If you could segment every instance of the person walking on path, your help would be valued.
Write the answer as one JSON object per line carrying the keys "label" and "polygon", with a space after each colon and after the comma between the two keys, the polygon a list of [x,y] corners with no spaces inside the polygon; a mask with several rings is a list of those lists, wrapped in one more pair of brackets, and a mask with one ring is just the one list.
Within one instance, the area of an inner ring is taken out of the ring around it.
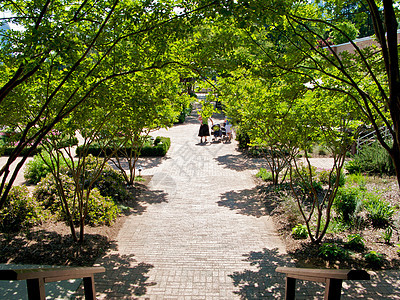
{"label": "person walking on path", "polygon": [[212,121],[211,117],[213,113],[214,109],[213,105],[209,102],[205,102],[203,103],[202,104],[202,109],[200,113],[199,114],[200,127],[198,136],[201,138],[200,143],[203,143],[203,136],[205,139],[205,144],[207,141],[207,136],[210,136],[210,133],[208,123],[210,119],[211,123],[211,127],[213,125],[213,121]]}
{"label": "person walking on path", "polygon": [[200,143],[203,143],[203,136],[205,139],[205,144],[207,141],[207,136],[210,136],[209,126],[208,125],[208,121],[210,120],[213,126],[213,122],[211,118],[204,118],[204,120],[202,116],[199,116],[199,120],[201,125],[200,126],[199,132],[198,136],[201,138]]}

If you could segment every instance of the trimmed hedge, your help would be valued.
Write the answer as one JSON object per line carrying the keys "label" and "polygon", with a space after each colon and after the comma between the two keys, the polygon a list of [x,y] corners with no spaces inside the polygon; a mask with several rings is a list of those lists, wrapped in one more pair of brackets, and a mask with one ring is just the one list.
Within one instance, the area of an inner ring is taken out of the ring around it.
{"label": "trimmed hedge", "polygon": [[[78,140],[75,136],[73,139],[67,140],[62,143],[60,143],[59,148],[60,149],[72,146],[78,145]],[[1,150],[2,155],[6,156],[10,156],[13,152],[15,148],[16,147],[10,146],[4,146]],[[41,152],[43,148],[41,147],[43,146],[39,146],[28,156],[33,156]],[[24,156],[28,152],[29,148],[30,147],[26,147],[21,151],[20,156]]]}
{"label": "trimmed hedge", "polygon": [[[158,136],[154,141],[153,145],[144,145],[140,153],[140,157],[161,156],[165,156],[170,147],[171,143],[170,138]],[[97,143],[92,144],[94,145],[90,145],[86,155],[90,154],[97,157],[104,157],[105,155],[109,155],[113,152],[113,148],[105,148],[100,147]],[[76,151],[77,155],[83,155],[83,147],[79,146]],[[126,151],[131,151],[131,147],[126,147],[120,151],[119,150],[119,155]]]}

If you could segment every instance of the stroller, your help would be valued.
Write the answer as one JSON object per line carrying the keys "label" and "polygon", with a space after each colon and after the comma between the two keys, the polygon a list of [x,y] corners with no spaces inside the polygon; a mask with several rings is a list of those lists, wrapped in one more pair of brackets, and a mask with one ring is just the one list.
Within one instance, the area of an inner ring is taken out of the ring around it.
{"label": "stroller", "polygon": [[215,124],[211,127],[212,131],[211,134],[214,136],[212,140],[215,141],[220,141],[220,142],[224,140],[225,137],[226,139],[226,131],[224,126],[222,125],[224,124]]}

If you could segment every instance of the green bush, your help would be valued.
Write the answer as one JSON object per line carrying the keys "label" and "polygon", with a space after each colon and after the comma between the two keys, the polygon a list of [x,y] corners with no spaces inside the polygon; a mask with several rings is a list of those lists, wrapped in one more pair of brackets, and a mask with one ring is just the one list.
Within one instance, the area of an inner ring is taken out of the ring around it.
{"label": "green bush", "polygon": [[386,260],[383,254],[381,254],[375,251],[371,251],[364,256],[365,261],[368,265],[369,266],[375,269],[378,269],[384,266],[386,261]]}
{"label": "green bush", "polygon": [[355,160],[351,160],[345,163],[344,167],[349,174],[358,174],[362,172],[362,169],[360,164],[358,160],[354,159]]}
{"label": "green bush", "polygon": [[345,222],[349,222],[353,217],[356,211],[358,204],[361,200],[361,194],[359,188],[351,187],[343,187],[338,189],[333,205],[336,212],[339,217]]}
{"label": "green bush", "polygon": [[395,175],[395,170],[394,165],[390,156],[386,150],[377,142],[376,142],[369,146],[365,146],[354,156],[354,160],[352,162],[348,162],[345,166],[346,170],[351,174],[364,172],[374,174],[378,174]]}
{"label": "green bush", "polygon": [[[344,186],[346,181],[345,176],[343,172],[340,172],[339,176],[338,185],[339,187],[343,187]],[[337,177],[337,173],[335,172],[333,172],[331,180],[331,185],[334,185],[336,181]]]}
{"label": "green bush", "polygon": [[[26,165],[25,171],[24,172],[24,176],[27,181],[32,184],[36,184],[43,178],[47,176],[47,174],[51,173],[51,171],[48,165],[49,164],[51,164],[51,158],[49,154],[45,152],[42,152],[43,159],[40,154],[38,154],[33,157],[33,160],[29,161]],[[63,158],[60,162],[60,166],[61,168],[65,167],[67,163]]]}
{"label": "green bush", "polygon": [[85,220],[85,223],[94,226],[106,225],[108,226],[112,225],[118,216],[119,212],[120,212],[116,204],[108,197],[104,197],[100,194],[99,190],[95,188],[91,192],[89,196],[88,207],[88,214]]}
{"label": "green bush", "polygon": [[[2,155],[7,156],[11,155],[15,149],[15,147],[11,146],[4,146],[6,147],[2,148]],[[40,146],[39,146],[29,154],[29,156],[33,156],[41,152],[44,149]],[[21,154],[20,152],[19,156],[23,156],[27,154],[29,150],[29,147],[25,147],[27,148],[22,149]]]}
{"label": "green bush", "polygon": [[[57,219],[62,219],[61,214],[61,200],[57,188],[55,179],[53,175],[50,173],[38,183],[35,188],[33,195],[37,200],[40,205],[45,209],[50,211]],[[74,197],[75,184],[72,178],[64,174],[59,176],[62,181],[64,193],[67,199],[71,201]]]}
{"label": "green bush", "polygon": [[242,130],[241,129],[239,126],[236,130],[236,140],[238,141],[238,145],[239,149],[248,149],[249,147],[250,142],[250,138],[248,134]]}
{"label": "green bush", "polygon": [[366,193],[366,200],[364,205],[367,212],[367,215],[372,224],[374,228],[385,228],[392,223],[392,218],[395,212],[395,210],[390,204],[385,201],[383,201],[379,195],[370,193]]}
{"label": "green bush", "polygon": [[348,259],[350,255],[349,251],[338,245],[333,243],[324,243],[319,249],[319,256],[322,258],[326,260],[333,261],[339,260]]}
{"label": "green bush", "polygon": [[365,249],[365,243],[363,237],[359,234],[351,234],[346,238],[348,239],[345,245],[347,248],[356,251],[364,251]]}
{"label": "green bush", "polygon": [[308,233],[307,228],[305,225],[299,224],[292,228],[292,235],[294,239],[304,239],[308,237]]}
{"label": "green bush", "polygon": [[[164,137],[158,137],[154,140],[154,144],[150,145],[144,145],[140,152],[140,157],[159,156],[165,156],[170,147],[171,143],[170,138]],[[106,153],[106,155],[111,155],[115,149],[109,148],[105,148],[101,146],[97,143],[92,143],[87,151],[87,155],[92,155],[98,157],[104,157]],[[122,156],[124,152],[136,151],[136,149],[132,149],[132,147],[127,146],[120,150],[119,155]],[[81,156],[85,154],[86,152],[83,146],[78,146],[76,150],[77,155]]]}
{"label": "green bush", "polygon": [[115,201],[123,202],[129,200],[129,195],[125,187],[125,181],[123,177],[119,172],[115,170],[109,165],[105,165],[105,166],[100,175],[98,179],[95,182],[93,186],[99,190],[101,195],[105,197],[111,197]]}
{"label": "green bush", "polygon": [[39,205],[30,197],[27,187],[21,186],[12,187],[7,197],[6,203],[0,211],[0,230],[3,232],[17,232],[35,225],[41,223],[43,218],[43,214],[41,210]]}
{"label": "green bush", "polygon": [[[92,226],[105,225],[111,225],[118,216],[119,210],[113,201],[108,197],[103,197],[98,189],[94,188],[89,195],[88,208],[88,214],[84,223]],[[35,189],[34,194],[40,204],[41,205],[50,211],[55,215],[58,220],[67,221],[67,216],[62,207],[61,200],[58,193],[54,177],[49,173],[45,178],[41,180]],[[62,175],[64,191],[70,212],[73,216],[74,223],[79,223],[79,214],[76,201],[74,201],[74,183],[72,179],[66,175]]]}
{"label": "green bush", "polygon": [[256,177],[260,178],[265,181],[271,181],[273,180],[272,175],[272,173],[268,171],[264,168],[260,168],[259,172],[256,175]]}

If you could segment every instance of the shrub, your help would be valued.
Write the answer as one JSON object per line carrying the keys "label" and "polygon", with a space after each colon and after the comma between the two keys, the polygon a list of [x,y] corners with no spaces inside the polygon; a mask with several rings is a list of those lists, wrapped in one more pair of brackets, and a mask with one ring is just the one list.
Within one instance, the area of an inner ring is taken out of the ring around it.
{"label": "shrub", "polygon": [[[49,173],[51,173],[51,170],[48,164],[51,164],[51,158],[49,154],[45,152],[42,152],[42,156],[38,154],[33,157],[33,160],[29,161],[26,165],[26,168],[24,172],[24,176],[27,181],[32,184],[36,184]],[[66,166],[66,162],[63,158],[60,162],[60,167],[62,168]]]}
{"label": "shrub", "polygon": [[[37,184],[33,193],[34,196],[42,207],[51,211],[53,215],[55,215],[57,219],[63,219],[60,217],[61,213],[61,200],[57,188],[55,179],[52,174],[49,174],[44,178]],[[66,198],[72,200],[74,197],[75,184],[72,178],[71,178],[66,175],[59,175],[62,181],[64,193],[66,196]]]}
{"label": "shrub", "polygon": [[354,159],[354,160],[349,161],[345,163],[344,167],[349,174],[357,174],[362,172],[362,169],[360,164],[359,161]]}
{"label": "shrub", "polygon": [[95,182],[93,186],[99,190],[101,195],[105,197],[111,197],[115,201],[126,201],[129,199],[129,195],[125,187],[125,181],[123,177],[119,172],[115,170],[109,165],[105,165],[105,166],[100,175],[98,179]]}
{"label": "shrub", "polygon": [[390,204],[382,200],[379,195],[370,193],[366,194],[367,199],[365,202],[365,210],[366,208],[368,218],[370,219],[374,228],[385,228],[391,224],[392,220],[395,210]]}
{"label": "shrub", "polygon": [[[170,147],[171,142],[170,138],[164,137],[158,137],[154,140],[154,144],[150,144],[144,145],[140,152],[140,157],[157,156],[165,156]],[[98,157],[104,157],[106,153],[106,155],[111,155],[114,149],[110,148],[105,148],[97,143],[92,143],[89,147],[87,151],[87,155],[92,155]],[[132,150],[132,146],[127,145],[124,149],[120,149],[119,155],[122,156],[124,152],[128,153],[132,151],[134,152],[138,150],[136,149]],[[82,146],[78,146],[76,150],[77,155],[83,156],[82,155],[86,154],[85,148]]]}
{"label": "shrub", "polygon": [[264,168],[260,168],[259,172],[256,175],[256,177],[260,178],[265,181],[271,181],[273,180],[272,175],[272,173],[268,171]]}
{"label": "shrub", "polygon": [[119,212],[118,208],[112,200],[108,197],[104,197],[100,194],[99,190],[95,188],[91,192],[89,196],[88,207],[88,213],[84,223],[94,226],[106,225],[108,226],[112,225],[118,216]]}
{"label": "shrub", "polygon": [[345,245],[348,248],[355,251],[363,251],[365,248],[365,244],[364,240],[362,236],[358,234],[351,234],[346,238],[348,239]]}
{"label": "shrub", "polygon": [[320,182],[324,184],[328,184],[329,182],[329,178],[330,170],[323,170],[317,173],[317,177]]}
{"label": "shrub", "polygon": [[249,149],[250,139],[249,135],[245,132],[239,127],[236,130],[236,138],[238,141],[238,145],[239,149]]}
{"label": "shrub", "polygon": [[292,176],[293,176],[294,179],[300,179],[300,177],[304,178],[305,179],[310,178],[310,170],[311,168],[311,177],[314,178],[317,176],[317,171],[316,173],[317,168],[313,166],[310,168],[307,166],[302,163],[298,165],[297,172],[294,172]]}
{"label": "shrub", "polygon": [[38,205],[29,195],[28,188],[20,186],[16,186],[12,187],[7,197],[6,203],[0,211],[0,230],[3,232],[16,232],[30,227],[40,223],[43,217],[42,211]]}
{"label": "shrub", "polygon": [[395,174],[395,170],[394,165],[390,156],[386,150],[377,142],[376,142],[371,145],[365,146],[355,155],[352,163],[346,165],[346,170],[350,173],[357,173],[364,172],[376,174],[384,174],[391,175]]}
{"label": "shrub", "polygon": [[308,233],[307,228],[305,225],[299,224],[292,228],[292,234],[293,238],[298,239],[304,239],[308,237]]}
{"label": "shrub", "polygon": [[[346,181],[345,176],[342,171],[341,171],[339,175],[338,185],[339,187],[343,187],[344,186]],[[335,172],[333,172],[331,179],[331,185],[334,185],[336,181],[337,177],[337,173]]]}
{"label": "shrub", "polygon": [[[108,197],[103,197],[98,189],[94,188],[89,195],[88,206],[88,214],[84,224],[95,226],[102,225],[111,225],[118,215],[119,210],[113,201]],[[36,187],[34,193],[35,197],[37,198],[39,203],[54,214],[58,220],[67,221],[67,215],[62,207],[61,200],[59,196],[54,177],[49,173]],[[62,175],[63,186],[70,212],[73,216],[74,223],[78,223],[79,219],[79,214],[76,201],[74,201],[74,191],[75,187],[74,182],[71,178],[66,175]]]}
{"label": "shrub", "polygon": [[324,243],[319,249],[319,256],[326,260],[333,261],[345,259],[349,258],[349,251],[340,246],[336,244],[332,243]]}
{"label": "shrub", "polygon": [[344,222],[349,222],[355,214],[358,203],[360,200],[360,189],[353,187],[343,187],[338,189],[333,205],[336,212]]}
{"label": "shrub", "polygon": [[364,256],[365,261],[370,267],[375,268],[379,268],[383,267],[386,261],[386,260],[383,254],[381,254],[375,251],[371,251]]}

